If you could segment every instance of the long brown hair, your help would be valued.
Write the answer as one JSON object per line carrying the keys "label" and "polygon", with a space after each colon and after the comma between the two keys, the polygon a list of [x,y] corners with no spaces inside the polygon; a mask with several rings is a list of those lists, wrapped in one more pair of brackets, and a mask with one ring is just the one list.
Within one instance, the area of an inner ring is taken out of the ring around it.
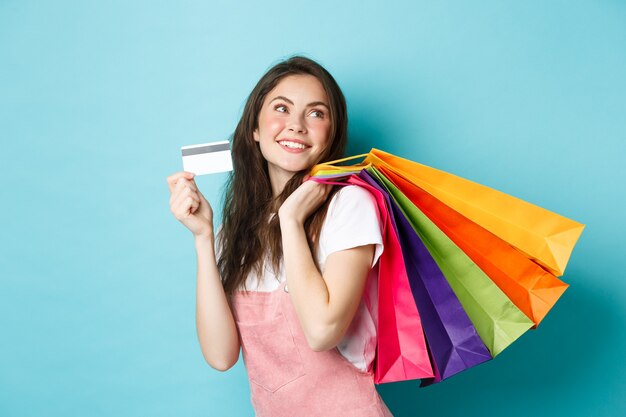
{"label": "long brown hair", "polygon": [[[232,146],[233,170],[227,183],[223,211],[223,222],[218,243],[221,249],[218,265],[226,294],[231,294],[243,285],[244,289],[247,276],[254,270],[261,276],[267,260],[276,272],[282,260],[282,241],[278,215],[270,217],[302,182],[308,170],[298,172],[288,181],[280,195],[273,197],[266,161],[261,154],[258,142],[254,141],[253,132],[258,126],[258,117],[267,94],[284,78],[291,75],[312,75],[320,81],[329,99],[331,125],[330,144],[316,163],[338,159],[343,156],[347,140],[347,111],[344,95],[331,74],[317,62],[303,56],[294,56],[271,67],[260,79],[247,99],[241,118],[232,136]],[[319,235],[332,195],[337,191],[336,186],[325,202],[304,223],[311,251],[316,249]]]}

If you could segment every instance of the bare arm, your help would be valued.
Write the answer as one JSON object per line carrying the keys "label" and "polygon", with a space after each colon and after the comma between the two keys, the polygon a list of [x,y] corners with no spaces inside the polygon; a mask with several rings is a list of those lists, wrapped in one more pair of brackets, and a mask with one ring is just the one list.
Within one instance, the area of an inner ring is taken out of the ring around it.
{"label": "bare arm", "polygon": [[305,219],[328,197],[329,187],[307,180],[284,202],[279,211],[285,271],[290,295],[304,333],[311,348],[318,351],[331,349],[339,343],[350,324],[361,300],[366,281],[373,260],[375,245],[366,245],[332,253],[327,259],[323,273],[318,271],[308,244],[304,227]]}
{"label": "bare arm", "polygon": [[309,346],[316,351],[332,349],[341,341],[355,314],[361,299],[374,254],[374,245],[366,245],[333,253],[327,258],[323,276],[316,268],[303,226],[297,223],[281,222],[285,271],[290,295]]}
{"label": "bare arm", "polygon": [[222,285],[221,279],[217,266],[214,246],[213,217],[211,206],[199,191],[191,173],[179,172],[168,177],[167,182],[171,194],[170,201],[170,208],[175,217],[194,234],[197,259],[196,325],[198,338],[204,358],[211,367],[223,371],[233,366],[238,360],[240,345],[235,321]]}
{"label": "bare arm", "polygon": [[229,370],[238,360],[240,348],[240,343],[235,321],[223,288],[215,257],[214,244],[214,238],[196,238],[195,243],[197,258],[196,324],[198,338],[204,358],[210,366],[221,371]]}

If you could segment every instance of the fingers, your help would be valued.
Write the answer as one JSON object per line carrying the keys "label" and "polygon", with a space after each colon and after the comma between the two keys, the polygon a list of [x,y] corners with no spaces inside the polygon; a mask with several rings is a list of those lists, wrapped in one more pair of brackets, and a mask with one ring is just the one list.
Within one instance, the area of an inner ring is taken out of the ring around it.
{"label": "fingers", "polygon": [[305,201],[310,201],[310,205],[317,206],[321,204],[327,199],[329,194],[332,189],[332,185],[320,183],[313,181],[308,181],[301,186],[303,194],[301,204],[306,204]]}
{"label": "fingers", "polygon": [[310,191],[318,193],[319,196],[328,196],[328,195],[332,189],[332,184],[328,184],[322,183],[312,180],[311,180],[304,183],[308,186]]}
{"label": "fingers", "polygon": [[167,182],[170,193],[170,210],[176,219],[195,234],[193,235],[205,234],[212,229],[213,214],[211,206],[200,192],[194,180],[194,174],[187,172],[179,172],[167,177]]}
{"label": "fingers", "polygon": [[183,178],[178,180],[171,195],[170,201],[176,199],[178,195],[182,193],[189,192],[198,192],[198,188],[193,180],[187,180]]}
{"label": "fingers", "polygon": [[327,200],[330,193],[333,187],[333,185],[316,183],[318,186],[318,197],[317,201],[318,201],[320,205]]}
{"label": "fingers", "polygon": [[197,211],[201,204],[198,188],[193,179],[195,175],[193,173],[182,171],[167,177],[167,182],[170,193],[170,210],[178,220],[185,218]]}
{"label": "fingers", "polygon": [[179,195],[176,199],[171,205],[171,210],[175,217],[179,220],[183,219],[194,213],[199,208],[200,204],[200,199],[195,192],[187,192]]}
{"label": "fingers", "polygon": [[176,206],[180,205],[183,201],[189,198],[196,201],[200,204],[200,198],[197,191],[195,191],[189,188],[183,188],[179,193],[175,194],[171,200],[171,205]]}
{"label": "fingers", "polygon": [[322,192],[323,194],[323,201],[325,201],[328,197],[329,194],[332,189],[332,185],[327,184],[323,184]]}
{"label": "fingers", "polygon": [[198,209],[200,205],[199,199],[196,199],[192,198],[191,200],[187,199],[185,200],[185,204],[189,203],[189,206],[185,208],[188,210],[189,214],[194,214]]}
{"label": "fingers", "polygon": [[176,173],[175,173],[167,177],[166,181],[168,185],[170,193],[171,192],[173,192],[176,185],[181,178],[187,180],[191,180],[194,178],[195,174],[185,171],[181,171]]}
{"label": "fingers", "polygon": [[173,187],[171,191],[170,200],[170,204],[177,199],[181,194],[193,192],[198,193],[198,188],[194,180],[189,180],[183,177],[184,178],[179,178]]}
{"label": "fingers", "polygon": [[170,197],[170,205],[176,205],[178,204],[187,197],[191,197],[199,201],[199,193],[198,189],[196,185],[184,179],[180,179],[176,185],[175,188]]}

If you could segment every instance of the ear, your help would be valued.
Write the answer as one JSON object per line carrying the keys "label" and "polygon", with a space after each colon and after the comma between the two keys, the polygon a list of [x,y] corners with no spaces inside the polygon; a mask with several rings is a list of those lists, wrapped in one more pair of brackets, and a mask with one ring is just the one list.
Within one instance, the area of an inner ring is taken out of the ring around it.
{"label": "ear", "polygon": [[256,128],[253,132],[253,137],[256,142],[259,142],[260,140],[259,131],[258,133],[258,128]]}

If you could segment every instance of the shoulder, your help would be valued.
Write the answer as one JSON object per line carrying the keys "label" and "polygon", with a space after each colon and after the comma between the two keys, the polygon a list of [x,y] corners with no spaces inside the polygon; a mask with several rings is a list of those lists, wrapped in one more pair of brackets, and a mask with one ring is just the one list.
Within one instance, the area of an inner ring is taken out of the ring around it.
{"label": "shoulder", "polygon": [[368,190],[355,185],[346,185],[333,196],[329,206],[326,218],[322,227],[320,237],[320,259],[325,260],[327,256],[334,252],[370,244],[376,244],[376,251],[372,265],[375,264],[383,249],[383,225],[375,197]]}
{"label": "shoulder", "polygon": [[336,196],[347,196],[350,198],[357,198],[363,200],[371,200],[372,196],[368,191],[363,188],[356,185],[347,185],[342,187],[342,189],[338,191]]}
{"label": "shoulder", "polygon": [[343,186],[334,196],[329,206],[330,213],[347,209],[370,208],[375,208],[376,204],[375,199],[369,192],[361,187],[354,185]]}
{"label": "shoulder", "polygon": [[363,188],[355,185],[348,185],[341,188],[332,198],[328,210],[326,218],[326,223],[332,227],[342,227],[352,224],[356,227],[363,223],[379,223],[380,217],[375,197],[370,192]]}

